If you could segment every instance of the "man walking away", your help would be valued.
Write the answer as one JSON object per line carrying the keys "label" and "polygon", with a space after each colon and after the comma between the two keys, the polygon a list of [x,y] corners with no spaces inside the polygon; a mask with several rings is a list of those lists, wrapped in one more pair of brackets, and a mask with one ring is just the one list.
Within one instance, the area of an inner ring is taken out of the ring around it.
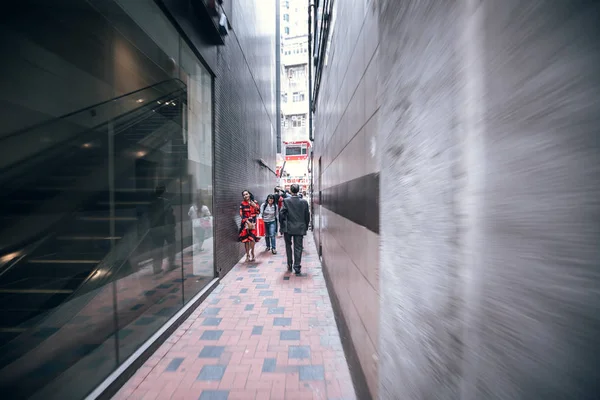
{"label": "man walking away", "polygon": [[283,231],[286,250],[288,271],[294,270],[296,275],[300,275],[301,271],[301,260],[303,249],[303,238],[306,234],[310,221],[310,213],[308,203],[304,200],[298,197],[299,189],[299,184],[292,184],[290,189],[291,193],[291,197],[284,199],[284,204],[279,215],[282,232]]}

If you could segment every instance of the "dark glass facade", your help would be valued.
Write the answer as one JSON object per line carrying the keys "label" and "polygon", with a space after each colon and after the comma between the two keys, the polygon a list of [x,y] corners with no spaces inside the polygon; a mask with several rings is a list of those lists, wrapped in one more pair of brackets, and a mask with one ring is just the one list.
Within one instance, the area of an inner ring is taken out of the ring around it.
{"label": "dark glass facade", "polygon": [[4,60],[0,77],[0,112],[3,122],[0,127],[1,211],[0,252],[0,389],[7,398],[78,399],[85,397],[124,362],[215,278],[212,216],[213,212],[213,77],[154,1],[21,2],[2,17],[0,45]]}

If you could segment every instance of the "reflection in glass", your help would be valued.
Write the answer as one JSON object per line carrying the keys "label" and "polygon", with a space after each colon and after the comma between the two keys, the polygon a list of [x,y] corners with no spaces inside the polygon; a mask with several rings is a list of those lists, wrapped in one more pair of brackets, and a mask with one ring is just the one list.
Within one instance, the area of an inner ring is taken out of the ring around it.
{"label": "reflection in glass", "polygon": [[[137,140],[144,138],[144,145],[134,162],[129,164],[132,169],[115,177],[114,192],[119,193],[122,187],[144,202],[129,207],[137,217],[137,231],[141,232],[136,249],[131,254],[133,269],[123,273],[124,277],[116,281],[119,358],[119,363],[123,362],[130,356],[183,306],[181,275],[182,268],[181,255],[182,244],[181,229],[181,171],[185,166],[186,152],[182,142],[182,112],[187,91],[184,85],[183,90],[160,105],[149,118],[152,122],[144,126],[132,127],[129,134]],[[116,154],[121,153],[117,147]]]}
{"label": "reflection in glass", "polygon": [[[84,2],[71,14],[56,10],[50,2],[33,10],[26,10],[11,24],[15,38],[31,47],[25,52],[34,60],[19,60],[20,55],[8,50],[14,70],[7,69],[4,80],[21,80],[22,65],[38,64],[50,69],[55,67],[35,58],[43,48],[56,59],[56,65],[67,65],[78,73],[49,75],[69,78],[59,86],[41,84],[22,97],[23,107],[33,109],[44,103],[61,106],[62,96],[68,98],[69,113],[32,127],[25,120],[21,130],[0,138],[3,192],[1,212],[3,241],[0,250],[0,390],[7,398],[83,399],[213,279],[212,174],[212,77],[173,28],[161,31],[154,22],[165,18],[153,2],[126,2],[135,22],[152,33],[152,37],[127,36],[140,29],[115,29],[116,24],[132,24],[131,19],[105,15]],[[100,49],[78,38],[99,37]],[[38,71],[37,80],[50,79]],[[54,93],[68,85],[67,92]]]}
{"label": "reflection in glass", "polygon": [[[15,377],[13,390],[7,391],[16,398],[27,393],[33,399],[82,399],[90,390],[90,383],[99,383],[109,375],[118,365],[117,355],[115,351],[117,338],[115,334],[115,321],[113,311],[114,289],[112,285],[104,285],[99,288],[83,294],[66,302],[52,315],[37,327],[37,331],[45,336],[38,346],[28,351],[20,361],[10,365],[13,372],[20,371],[19,377]],[[81,381],[81,377],[85,377],[86,381]]]}
{"label": "reflection in glass", "polygon": [[185,133],[187,141],[188,159],[186,165],[186,176],[182,199],[185,204],[187,218],[187,223],[183,225],[183,229],[192,240],[186,243],[184,251],[184,302],[188,302],[215,276],[214,269],[214,257],[212,201],[212,78],[182,39],[181,44],[181,78],[188,86],[186,114],[185,120],[187,129]]}

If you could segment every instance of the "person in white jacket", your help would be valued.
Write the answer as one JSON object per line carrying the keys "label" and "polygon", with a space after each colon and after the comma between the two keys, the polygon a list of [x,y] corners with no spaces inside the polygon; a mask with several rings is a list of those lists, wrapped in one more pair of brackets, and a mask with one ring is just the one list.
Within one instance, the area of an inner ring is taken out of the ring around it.
{"label": "person in white jacket", "polygon": [[266,247],[266,251],[271,251],[273,255],[277,253],[276,246],[277,221],[279,216],[279,211],[278,206],[275,201],[274,195],[269,194],[266,201],[261,205],[260,209],[260,213],[263,219],[265,227]]}
{"label": "person in white jacket", "polygon": [[194,237],[196,246],[199,251],[204,251],[203,244],[205,239],[207,226],[210,222],[210,218],[211,214],[209,208],[202,202],[201,196],[197,196],[195,203],[191,206],[188,212],[188,215],[192,221],[192,225],[194,232]]}

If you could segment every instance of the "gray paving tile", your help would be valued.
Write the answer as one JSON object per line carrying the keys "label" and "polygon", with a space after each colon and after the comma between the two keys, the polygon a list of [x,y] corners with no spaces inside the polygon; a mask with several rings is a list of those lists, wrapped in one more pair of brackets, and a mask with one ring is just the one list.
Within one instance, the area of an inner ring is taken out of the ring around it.
{"label": "gray paving tile", "polygon": [[204,316],[214,316],[218,314],[220,312],[221,308],[217,308],[213,307],[214,308],[207,308],[203,311],[201,315]]}
{"label": "gray paving tile", "polygon": [[288,358],[293,359],[303,359],[310,358],[310,347],[308,346],[289,346],[288,351]]}
{"label": "gray paving tile", "polygon": [[203,326],[217,326],[221,323],[222,319],[223,318],[208,317],[204,319],[204,320],[202,323]]}
{"label": "gray paving tile", "polygon": [[227,366],[225,365],[205,365],[201,370],[199,374],[196,379],[200,381],[220,381],[224,374],[225,370]]}
{"label": "gray paving tile", "polygon": [[203,340],[219,340],[223,333],[223,330],[208,330],[203,332],[200,339]]}
{"label": "gray paving tile", "polygon": [[285,331],[280,331],[280,340],[300,340],[300,331],[298,330],[289,330]]}
{"label": "gray paving tile", "polygon": [[263,373],[268,372],[275,372],[276,366],[276,359],[272,358],[266,358],[264,361],[262,368],[262,371]]}
{"label": "gray paving tile", "polygon": [[256,289],[267,289],[271,286],[268,284],[258,284],[257,286],[256,284]]}
{"label": "gray paving tile", "polygon": [[268,309],[268,314],[271,315],[280,314],[284,314],[285,307],[271,307],[269,308]]}
{"label": "gray paving tile", "polygon": [[204,347],[201,351],[198,356],[198,358],[220,358],[224,351],[225,347],[223,346],[204,346]]}
{"label": "gray paving tile", "polygon": [[168,372],[173,372],[177,370],[184,360],[184,358],[176,358],[172,360],[166,368],[165,371]]}
{"label": "gray paving tile", "polygon": [[230,391],[224,390],[203,390],[201,396],[200,394],[199,400],[228,400],[229,392]]}
{"label": "gray paving tile", "polygon": [[246,288],[242,288],[244,289],[241,289],[239,293],[242,294],[244,294],[248,292],[248,289]]}
{"label": "gray paving tile", "polygon": [[254,304],[247,304],[245,307],[245,311],[252,311],[254,308]]}
{"label": "gray paving tile", "polygon": [[300,293],[302,292],[301,288],[294,288],[294,293]]}
{"label": "gray paving tile", "polygon": [[262,306],[278,306],[278,301],[280,300],[271,298],[272,299],[267,299],[263,300]]}
{"label": "gray paving tile", "polygon": [[263,326],[254,326],[252,330],[252,335],[261,335],[263,331]]}
{"label": "gray paving tile", "polygon": [[256,283],[262,283],[266,282],[266,279],[264,278],[257,278],[253,279],[253,282]]}
{"label": "gray paving tile", "polygon": [[275,317],[273,322],[273,326],[290,326],[292,321],[292,319],[291,318],[283,317]]}
{"label": "gray paving tile", "polygon": [[262,290],[264,291],[260,291],[259,296],[264,296],[266,297],[271,296],[273,295],[273,291],[269,290]]}
{"label": "gray paving tile", "polygon": [[306,366],[302,365],[304,366],[299,366],[299,381],[320,380],[324,380],[324,366]]}

